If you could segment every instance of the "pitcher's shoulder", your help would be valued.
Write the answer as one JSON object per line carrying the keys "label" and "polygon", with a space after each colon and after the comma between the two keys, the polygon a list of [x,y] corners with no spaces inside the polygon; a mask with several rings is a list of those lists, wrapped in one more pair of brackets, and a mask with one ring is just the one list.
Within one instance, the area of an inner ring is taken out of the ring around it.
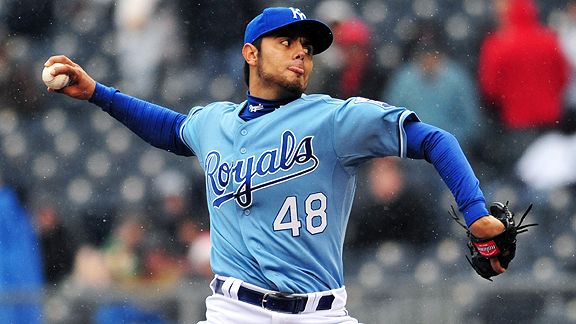
{"label": "pitcher's shoulder", "polygon": [[343,105],[346,101],[341,99],[331,97],[331,96],[324,94],[304,94],[306,95],[302,95],[301,100],[303,100],[307,102],[312,102],[323,103],[323,104],[339,106]]}
{"label": "pitcher's shoulder", "polygon": [[308,95],[303,95],[301,99],[311,102],[321,102],[327,105],[331,105],[335,107],[345,107],[366,106],[375,106],[386,109],[392,109],[396,107],[385,102],[362,97],[351,97],[346,99],[342,99],[334,98],[328,95],[322,94],[312,94]]}
{"label": "pitcher's shoulder", "polygon": [[209,103],[204,106],[195,106],[190,109],[188,113],[189,116],[201,114],[207,114],[211,115],[218,114],[224,114],[233,113],[237,110],[241,108],[246,102],[239,103],[235,103],[226,101],[220,101],[216,102]]}
{"label": "pitcher's shoulder", "polygon": [[245,104],[245,101],[240,103],[236,103],[227,101],[220,101],[216,102],[213,102],[208,104],[203,108],[212,110],[229,111],[233,111],[237,109]]}

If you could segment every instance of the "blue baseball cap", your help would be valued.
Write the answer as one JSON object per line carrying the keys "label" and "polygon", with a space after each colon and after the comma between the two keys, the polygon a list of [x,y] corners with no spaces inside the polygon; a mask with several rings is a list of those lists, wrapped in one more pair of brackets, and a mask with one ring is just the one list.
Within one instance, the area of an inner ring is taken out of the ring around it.
{"label": "blue baseball cap", "polygon": [[274,7],[265,9],[262,13],[257,16],[247,25],[244,37],[244,43],[252,43],[264,35],[281,28],[288,26],[298,27],[305,36],[309,38],[314,49],[314,54],[318,54],[326,50],[331,44],[333,40],[333,35],[331,29],[325,24],[317,20],[309,19],[298,8],[288,7]]}

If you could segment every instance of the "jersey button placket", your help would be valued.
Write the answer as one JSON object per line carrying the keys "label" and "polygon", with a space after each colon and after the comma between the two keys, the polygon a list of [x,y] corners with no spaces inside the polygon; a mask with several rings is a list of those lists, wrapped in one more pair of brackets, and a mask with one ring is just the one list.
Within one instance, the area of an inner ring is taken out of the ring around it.
{"label": "jersey button placket", "polygon": [[[244,128],[240,130],[240,135],[245,136],[248,134],[248,131]],[[248,151],[247,150],[246,148],[242,146],[240,149],[240,153],[243,154],[244,154]],[[243,139],[242,142],[244,141]]]}
{"label": "jersey button placket", "polygon": [[[247,137],[248,133],[248,130],[244,128],[240,128],[238,131],[239,136],[236,137],[235,142],[234,144],[237,151],[235,152],[239,152],[241,156],[245,154],[249,151],[248,150],[245,145],[247,145],[248,141]],[[251,214],[251,210],[248,208],[244,208],[240,206],[237,206],[239,214],[241,215],[248,216]],[[240,159],[244,159],[243,157],[239,157]],[[237,189],[235,186],[235,190]]]}

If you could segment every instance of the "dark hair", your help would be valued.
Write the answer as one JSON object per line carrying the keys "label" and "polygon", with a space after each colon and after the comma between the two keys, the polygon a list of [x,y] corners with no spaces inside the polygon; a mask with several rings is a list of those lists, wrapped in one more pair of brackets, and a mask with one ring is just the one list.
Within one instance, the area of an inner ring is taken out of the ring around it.
{"label": "dark hair", "polygon": [[[244,62],[244,70],[243,68],[244,76],[244,80],[247,86],[249,86],[249,79],[250,73],[249,66],[247,62]],[[262,37],[261,37],[257,39],[252,43],[260,52],[261,48]]]}

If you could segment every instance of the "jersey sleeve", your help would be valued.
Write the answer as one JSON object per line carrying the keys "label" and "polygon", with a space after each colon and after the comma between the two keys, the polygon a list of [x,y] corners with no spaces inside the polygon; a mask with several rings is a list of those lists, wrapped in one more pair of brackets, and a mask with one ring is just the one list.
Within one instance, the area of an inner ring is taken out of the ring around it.
{"label": "jersey sleeve", "polygon": [[334,139],[334,149],[341,162],[346,166],[353,166],[373,157],[396,156],[405,158],[407,153],[406,135],[403,125],[406,120],[418,121],[418,119],[414,112],[401,107],[392,106],[382,102],[356,97],[348,100],[335,111],[333,129]]}
{"label": "jersey sleeve", "polygon": [[201,113],[205,107],[200,106],[196,106],[191,109],[188,114],[186,118],[182,123],[178,131],[179,137],[188,148],[193,152],[199,152],[200,149],[198,139],[200,138],[198,134],[199,130],[198,125],[201,125]]}

